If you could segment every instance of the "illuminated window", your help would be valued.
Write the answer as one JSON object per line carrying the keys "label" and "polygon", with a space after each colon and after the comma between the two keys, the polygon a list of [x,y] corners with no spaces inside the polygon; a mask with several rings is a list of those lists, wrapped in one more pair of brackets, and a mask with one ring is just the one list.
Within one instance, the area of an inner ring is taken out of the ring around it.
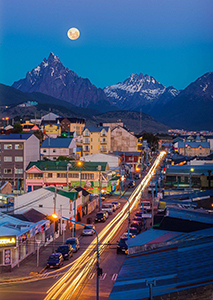
{"label": "illuminated window", "polygon": [[12,169],[4,169],[4,174],[12,174]]}
{"label": "illuminated window", "polygon": [[12,162],[12,156],[5,156],[4,158],[4,162]]}
{"label": "illuminated window", "polygon": [[23,144],[15,144],[15,149],[18,150],[22,150],[23,148]]}
{"label": "illuminated window", "polygon": [[15,158],[15,162],[23,162],[23,157],[21,156],[16,156]]}
{"label": "illuminated window", "polygon": [[4,149],[7,150],[11,150],[12,148],[12,144],[4,144]]}

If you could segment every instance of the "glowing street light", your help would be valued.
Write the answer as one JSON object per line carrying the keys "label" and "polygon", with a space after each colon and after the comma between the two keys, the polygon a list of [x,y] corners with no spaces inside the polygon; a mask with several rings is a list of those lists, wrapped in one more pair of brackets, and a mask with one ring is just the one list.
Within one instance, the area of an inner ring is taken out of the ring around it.
{"label": "glowing street light", "polygon": [[190,189],[192,189],[192,172],[194,172],[194,168],[191,168],[190,171]]}
{"label": "glowing street light", "polygon": [[80,169],[80,188],[81,186],[81,175],[83,162],[79,160],[77,163],[77,165]]}

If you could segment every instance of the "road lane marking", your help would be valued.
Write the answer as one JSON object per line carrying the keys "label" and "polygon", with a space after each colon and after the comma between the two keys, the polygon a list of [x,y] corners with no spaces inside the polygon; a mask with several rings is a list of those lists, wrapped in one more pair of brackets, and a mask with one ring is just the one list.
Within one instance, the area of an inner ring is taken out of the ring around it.
{"label": "road lane marking", "polygon": [[107,274],[108,273],[103,273],[101,277],[100,276],[100,280],[104,280],[106,278]]}
{"label": "road lane marking", "polygon": [[114,273],[111,280],[116,281],[118,274],[116,273]]}

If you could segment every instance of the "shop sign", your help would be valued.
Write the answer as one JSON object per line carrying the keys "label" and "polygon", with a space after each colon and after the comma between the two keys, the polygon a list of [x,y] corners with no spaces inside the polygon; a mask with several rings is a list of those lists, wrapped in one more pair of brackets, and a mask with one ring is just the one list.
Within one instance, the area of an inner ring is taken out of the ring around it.
{"label": "shop sign", "polygon": [[8,249],[4,251],[4,262],[5,266],[6,264],[10,264],[11,262],[11,251],[12,250]]}
{"label": "shop sign", "polygon": [[16,236],[1,236],[0,239],[0,247],[5,247],[16,246]]}

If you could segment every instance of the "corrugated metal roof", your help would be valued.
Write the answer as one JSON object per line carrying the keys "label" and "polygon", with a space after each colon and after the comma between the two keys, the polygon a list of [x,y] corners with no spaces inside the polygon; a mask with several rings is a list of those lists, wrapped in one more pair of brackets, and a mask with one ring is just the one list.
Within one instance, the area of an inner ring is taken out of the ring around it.
{"label": "corrugated metal roof", "polygon": [[178,246],[167,246],[160,249],[155,249],[138,254],[127,256],[119,274],[109,298],[109,300],[130,300],[149,298],[149,286],[146,285],[146,281],[150,282],[156,279],[156,286],[153,287],[153,297],[175,292],[185,289],[207,284],[213,282],[213,264],[211,263],[213,259],[213,253],[212,249],[213,245],[213,237],[209,238],[179,243]]}
{"label": "corrugated metal roof", "polygon": [[27,140],[31,135],[32,137],[32,133],[11,133],[13,134],[5,135],[0,135],[0,140]]}
{"label": "corrugated metal roof", "polygon": [[[78,197],[78,192],[72,191],[70,192],[62,190],[56,189],[57,194],[59,194],[63,196],[68,198],[73,201],[77,199]],[[46,188],[46,189],[52,192],[55,192],[55,188],[53,187],[50,187]]]}
{"label": "corrugated metal roof", "polygon": [[[40,161],[30,162],[26,169],[27,170],[34,166],[41,170],[54,171],[67,171],[67,166],[68,162],[66,161],[46,161],[42,160]],[[101,171],[105,171],[107,168],[107,162],[83,162],[82,168],[81,166],[82,171],[98,171],[98,166],[101,165]],[[80,167],[78,166],[76,161],[72,161],[74,162],[70,162],[69,171],[80,171]]]}
{"label": "corrugated metal roof", "polygon": [[[211,164],[206,164],[204,165],[183,165],[181,166],[171,165],[167,168],[166,172],[167,176],[169,174],[188,174],[188,176],[191,172],[192,176],[198,174],[203,174],[208,175],[208,171],[210,170],[213,171],[213,165]],[[193,172],[189,170],[194,169],[194,171]]]}
{"label": "corrugated metal roof", "polygon": [[187,148],[188,146],[192,148],[197,148],[201,146],[203,148],[210,148],[210,143],[208,142],[178,142],[178,148]]}
{"label": "corrugated metal roof", "polygon": [[85,131],[87,128],[91,133],[94,132],[101,132],[104,128],[108,133],[109,127],[105,127],[99,126],[100,127],[90,126],[86,126],[83,131]]}
{"label": "corrugated metal roof", "polygon": [[41,146],[41,148],[67,148],[69,147],[72,140],[72,138],[49,138],[45,139]]}

